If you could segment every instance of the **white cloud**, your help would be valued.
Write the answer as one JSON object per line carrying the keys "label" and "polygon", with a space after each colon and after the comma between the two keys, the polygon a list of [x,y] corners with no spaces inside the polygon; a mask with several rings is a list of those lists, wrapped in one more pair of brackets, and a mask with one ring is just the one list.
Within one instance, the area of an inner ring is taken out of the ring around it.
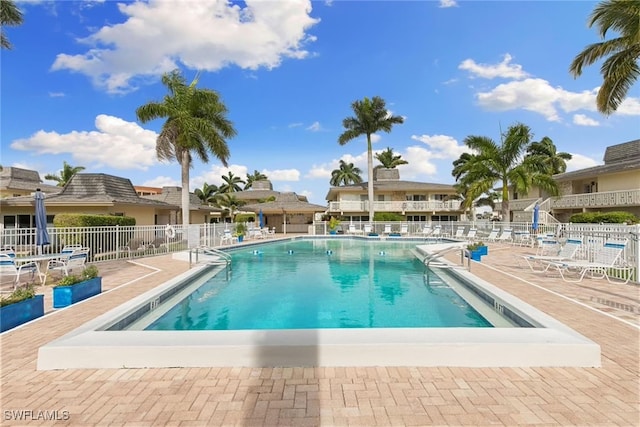
{"label": "white cloud", "polygon": [[333,169],[327,164],[316,165],[314,164],[309,171],[305,174],[305,178],[314,179],[330,179],[331,173]]}
{"label": "white cloud", "polygon": [[[139,185],[143,186],[156,187],[161,188],[167,186],[167,187],[176,186],[180,187],[181,183],[173,178],[164,176],[159,176],[157,177],[146,181]],[[191,187],[190,190],[193,191],[195,187]],[[133,184],[138,185],[135,181]]]}
{"label": "white cloud", "polygon": [[305,129],[314,132],[318,132],[324,129],[322,127],[318,121],[316,121]]}
{"label": "white cloud", "polygon": [[422,142],[429,147],[430,158],[439,159],[458,159],[462,153],[471,151],[464,145],[459,145],[456,139],[450,136],[444,135],[422,135],[420,136],[412,135],[411,139]]}
{"label": "white cloud", "polygon": [[456,0],[440,0],[439,8],[445,8],[456,7],[458,6]]}
{"label": "white cloud", "polygon": [[15,140],[11,145],[13,149],[32,152],[36,154],[69,154],[77,165],[85,166],[92,165],[97,166],[104,165],[118,169],[134,169],[147,170],[148,167],[158,163],[155,150],[157,134],[153,131],[141,128],[138,124],[115,117],[106,115],[98,115],[95,121],[96,131],[73,131],[66,134],[60,134],[54,131],[49,132],[42,130],[38,131],[29,138]]}
{"label": "white cloud", "polygon": [[297,169],[293,169],[273,170],[271,171],[266,169],[262,171],[271,181],[300,181],[300,173]]}
{"label": "white cloud", "polygon": [[640,98],[627,97],[620,105],[617,110],[614,114],[619,115],[632,115],[636,116],[640,115]]}
{"label": "white cloud", "polygon": [[292,128],[299,127],[303,125],[303,123],[299,122],[295,122],[297,123],[292,123],[288,125],[288,128]]}
{"label": "white cloud", "polygon": [[437,168],[433,161],[434,157],[433,152],[420,146],[408,146],[405,151],[400,153],[404,159],[410,162],[406,165],[399,166],[401,179],[410,180],[416,180],[424,177],[425,176],[434,176],[437,172]]}
{"label": "white cloud", "polygon": [[77,42],[88,46],[88,50],[81,54],[58,53],[51,70],[67,70],[84,74],[90,77],[95,85],[112,93],[125,93],[136,89],[136,83],[132,79],[156,76],[176,68],[181,64],[188,68],[206,71],[216,71],[230,65],[235,65],[243,69],[255,70],[259,68],[274,69],[286,58],[302,59],[311,55],[304,46],[317,39],[306,32],[320,20],[310,17],[312,7],[311,0],[271,2],[256,0],[245,0],[245,7],[226,0],[190,2],[187,8],[183,2],[175,1],[150,0],[147,2],[121,3],[117,7],[126,18],[124,22],[105,26]]}
{"label": "white cloud", "polygon": [[509,53],[505,54],[501,63],[495,64],[478,64],[472,59],[465,59],[458,67],[459,69],[469,71],[473,77],[479,77],[489,79],[497,78],[520,79],[527,77],[528,73],[524,72],[521,65],[517,64],[511,64],[512,57]]}
{"label": "white cloud", "polygon": [[64,97],[66,96],[64,92],[49,92],[48,95],[53,98],[60,97]]}
{"label": "white cloud", "polygon": [[573,117],[573,123],[578,125],[585,126],[599,126],[600,124],[599,122],[583,114],[575,114]]}
{"label": "white cloud", "polygon": [[311,199],[313,196],[313,192],[312,192],[308,190],[303,190],[303,191],[296,193],[303,196],[306,196],[308,200],[312,200]]}
{"label": "white cloud", "polygon": [[579,154],[572,153],[572,159],[566,162],[567,166],[567,172],[591,167],[598,165],[602,163],[583,155]]}

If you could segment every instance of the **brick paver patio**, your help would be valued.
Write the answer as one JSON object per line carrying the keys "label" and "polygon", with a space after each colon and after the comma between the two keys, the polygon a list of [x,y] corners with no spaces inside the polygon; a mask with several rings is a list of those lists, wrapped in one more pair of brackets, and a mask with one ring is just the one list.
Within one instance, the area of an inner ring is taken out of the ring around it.
{"label": "brick paver patio", "polygon": [[[50,314],[28,325],[0,335],[1,353],[0,397],[2,425],[207,426],[230,425],[253,426],[293,425],[297,426],[484,425],[564,425],[631,426],[640,425],[639,341],[640,287],[634,284],[613,285],[601,280],[586,279],[582,284],[568,284],[556,278],[534,274],[517,265],[515,254],[532,250],[492,244],[488,257],[472,265],[472,272],[556,318],[599,344],[602,349],[602,368],[424,368],[419,367],[307,368],[226,368],[110,369],[35,371],[38,348],[100,314],[186,270],[187,264],[164,256],[100,265],[105,292],[100,296]],[[36,420],[16,421],[19,410],[24,415]],[[49,288],[45,292],[51,312]],[[57,422],[43,418],[58,417]]]}

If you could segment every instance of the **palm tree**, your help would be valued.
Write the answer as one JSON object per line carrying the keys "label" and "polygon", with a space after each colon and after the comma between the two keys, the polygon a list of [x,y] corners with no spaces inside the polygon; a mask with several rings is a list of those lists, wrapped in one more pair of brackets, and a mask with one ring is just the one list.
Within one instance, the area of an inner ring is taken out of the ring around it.
{"label": "palm tree", "polygon": [[237,199],[235,195],[227,193],[219,194],[216,198],[216,205],[221,208],[228,210],[230,214],[232,221],[234,221],[235,214],[239,209],[242,206],[246,204],[246,202]]}
{"label": "palm tree", "polygon": [[379,153],[375,154],[375,158],[382,164],[376,167],[395,168],[400,165],[408,164],[408,161],[404,160],[401,155],[394,155],[393,149],[388,147],[387,149]]}
{"label": "palm tree", "polygon": [[229,193],[238,191],[242,191],[240,184],[246,184],[240,177],[236,176],[230,171],[229,171],[227,176],[222,175],[222,179],[224,182],[219,188],[219,193]]}
{"label": "palm tree", "polygon": [[[575,78],[581,75],[584,66],[588,66],[602,59],[606,58],[600,69],[603,78],[603,82],[597,94],[596,103],[598,111],[606,115],[615,112],[640,74],[640,67],[638,63],[640,56],[640,0],[605,0],[598,4],[591,14],[588,23],[589,27],[596,25],[600,36],[604,41],[589,45],[576,56],[570,66],[570,72]],[[609,40],[604,40],[609,29],[618,32],[620,36]]]}
{"label": "palm tree", "polygon": [[508,221],[509,205],[509,186],[513,186],[516,191],[526,193],[533,184],[553,195],[558,195],[557,184],[548,173],[541,172],[539,167],[534,164],[531,156],[523,158],[523,154],[531,142],[532,134],[528,126],[521,124],[513,124],[502,136],[502,142],[498,144],[488,137],[478,136],[469,136],[465,138],[464,142],[467,147],[477,154],[466,155],[463,163],[462,156],[457,160],[458,164],[459,184],[466,188],[466,198],[470,203],[486,193],[490,193],[497,183],[502,189],[501,201],[501,211],[503,220]]}
{"label": "palm tree", "polygon": [[86,168],[82,166],[73,166],[69,165],[66,161],[63,161],[63,167],[61,171],[60,170],[60,175],[50,174],[45,175],[44,179],[49,180],[56,181],[58,187],[63,187],[70,181],[73,176],[82,171]]}
{"label": "palm tree", "polygon": [[355,116],[343,119],[343,126],[346,130],[340,135],[338,141],[341,146],[350,141],[363,135],[366,135],[367,142],[368,176],[368,189],[369,221],[373,221],[374,214],[373,161],[371,135],[379,131],[390,132],[394,124],[402,124],[405,120],[400,116],[394,116],[386,109],[384,100],[375,95],[372,99],[366,97],[362,100],[357,100],[353,102],[351,106]]}
{"label": "palm tree", "polygon": [[266,180],[268,179],[266,175],[262,173],[255,169],[253,174],[247,174],[246,184],[245,185],[244,190],[246,190],[252,187],[253,182],[262,180]]}
{"label": "palm tree", "polygon": [[0,46],[5,49],[11,49],[12,46],[5,34],[4,31],[5,26],[17,26],[23,24],[23,16],[20,10],[12,0],[1,0],[0,3]]}
{"label": "palm tree", "polygon": [[534,157],[531,159],[533,163],[540,166],[542,172],[552,175],[565,172],[567,167],[566,161],[571,160],[573,156],[569,153],[563,152],[557,152],[557,148],[551,139],[545,136],[538,142],[532,142],[527,149],[527,157]]}
{"label": "palm tree", "polygon": [[160,118],[167,118],[156,141],[156,152],[159,159],[169,161],[176,160],[181,166],[182,193],[181,197],[183,226],[189,226],[189,170],[192,165],[192,153],[198,156],[202,162],[208,163],[210,151],[225,167],[230,154],[226,140],[236,135],[232,122],[227,119],[227,109],[216,92],[209,89],[197,89],[198,76],[188,85],[179,71],[175,70],[162,76],[162,82],[167,88],[169,92],[161,102],[151,102],[140,107],[136,111],[137,119],[143,123]]}
{"label": "palm tree", "polygon": [[202,189],[195,189],[194,194],[205,204],[214,202],[215,198],[218,193],[219,189],[216,185],[212,184],[210,185],[205,182],[202,187]]}
{"label": "palm tree", "polygon": [[347,163],[343,160],[340,161],[339,169],[332,170],[331,176],[330,185],[334,186],[345,185],[361,183],[362,179],[360,175],[362,171],[352,163]]}

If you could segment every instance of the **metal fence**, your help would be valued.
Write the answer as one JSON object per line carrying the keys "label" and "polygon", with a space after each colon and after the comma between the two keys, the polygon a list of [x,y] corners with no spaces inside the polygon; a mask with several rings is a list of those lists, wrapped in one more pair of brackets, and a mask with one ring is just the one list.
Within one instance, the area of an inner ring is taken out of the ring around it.
{"label": "metal fence", "polygon": [[[48,228],[51,244],[39,249],[35,244],[36,228],[10,228],[0,229],[0,245],[12,247],[19,256],[34,254],[41,252],[59,253],[65,245],[79,244],[89,249],[89,262],[98,262],[124,258],[129,258],[175,252],[199,246],[217,247],[223,244],[222,238],[225,230],[235,231],[235,224],[224,223],[191,225],[184,229],[181,225],[168,226],[133,226]],[[533,232],[531,223],[506,223],[486,221],[475,221],[471,222],[375,222],[371,224],[373,233],[384,236],[385,232],[400,233],[406,226],[407,236],[422,237],[421,232],[425,226],[441,226],[441,236],[454,236],[459,227],[463,229],[463,236],[467,235],[470,228],[478,230],[474,240],[481,240],[493,230],[513,229],[514,234],[528,232],[539,235],[545,234],[555,236],[561,240],[572,237],[581,239],[593,249],[609,240],[627,241],[619,266],[621,271],[612,274],[619,276],[633,272],[632,281],[638,282],[638,273],[640,269],[640,225],[600,224],[565,224],[543,225]],[[308,234],[317,235],[328,235],[330,230],[327,222],[316,222],[308,227]],[[350,224],[361,231],[368,222],[345,222],[338,226],[337,233],[346,235]],[[251,232],[245,234],[245,239],[251,239]],[[250,222],[248,226],[249,231],[253,228]]]}

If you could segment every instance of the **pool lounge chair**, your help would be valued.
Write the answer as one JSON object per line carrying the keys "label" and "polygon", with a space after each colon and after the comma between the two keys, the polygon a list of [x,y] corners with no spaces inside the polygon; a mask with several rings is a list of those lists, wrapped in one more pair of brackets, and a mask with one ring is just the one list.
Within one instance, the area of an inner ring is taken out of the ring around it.
{"label": "pool lounge chair", "polygon": [[512,229],[504,229],[500,235],[494,240],[497,242],[511,242],[512,240]]}
{"label": "pool lounge chair", "polygon": [[388,235],[392,233],[391,228],[391,224],[385,224],[383,234]]}
{"label": "pool lounge chair", "polygon": [[464,238],[464,234],[465,228],[463,227],[458,227],[454,236],[452,236],[456,239],[462,239]]}
{"label": "pool lounge chair", "polygon": [[477,230],[476,228],[470,228],[468,234],[465,236],[466,240],[473,240],[476,238]]}
{"label": "pool lounge chair", "polygon": [[427,225],[426,224],[420,232],[424,237],[431,235],[431,234],[433,231],[433,229],[429,226]]}
{"label": "pool lounge chair", "polygon": [[582,244],[582,240],[578,239],[568,239],[566,243],[556,255],[523,255],[519,256],[519,261],[524,260],[532,272],[545,272],[552,266],[551,262],[573,261],[575,258]]}
{"label": "pool lounge chair", "polygon": [[[33,280],[34,276],[39,273],[38,265],[34,262],[27,263],[19,266],[16,265],[14,258],[3,252],[0,256],[0,284],[2,291],[8,290],[9,291],[13,291],[18,285],[20,281],[20,278],[27,274],[30,274],[30,279]],[[5,289],[5,285],[11,285],[11,289]]]}
{"label": "pool lounge chair", "polygon": [[495,242],[499,234],[499,230],[495,229],[493,229],[486,238],[487,241]]}
{"label": "pool lounge chair", "polygon": [[408,224],[402,224],[400,230],[400,234],[403,235],[407,235],[408,233]]}
{"label": "pool lounge chair", "polygon": [[428,237],[433,238],[440,239],[442,236],[442,230],[440,225],[436,225],[438,226],[435,226],[430,236]]}
{"label": "pool lounge chair", "polygon": [[66,259],[50,260],[47,265],[47,271],[43,283],[44,286],[50,274],[58,272],[63,276],[68,276],[71,274],[77,275],[83,272],[86,267],[86,262],[88,257],[89,251],[84,248],[73,250],[73,252]]}
{"label": "pool lounge chair", "polygon": [[363,234],[363,231],[360,229],[356,228],[355,224],[349,224],[347,232],[349,234]]}
{"label": "pool lounge chair", "polygon": [[[609,283],[618,283],[627,284],[632,274],[630,267],[618,265],[627,242],[613,240],[607,242],[595,251],[593,261],[586,260],[566,261],[550,261],[549,270],[554,269],[558,271],[565,282],[576,283],[581,282],[589,272],[591,278],[606,278]],[[611,271],[617,269],[626,270],[626,278],[615,280],[611,280],[610,275]]]}

